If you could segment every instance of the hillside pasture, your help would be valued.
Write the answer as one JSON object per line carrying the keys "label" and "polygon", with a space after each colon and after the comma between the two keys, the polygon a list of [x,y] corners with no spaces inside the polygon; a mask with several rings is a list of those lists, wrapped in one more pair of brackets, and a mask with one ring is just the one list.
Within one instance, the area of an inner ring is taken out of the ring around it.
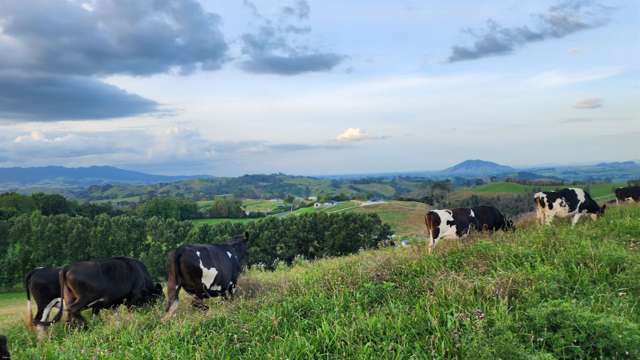
{"label": "hillside pasture", "polygon": [[429,257],[424,246],[364,251],[350,256],[312,261],[300,260],[290,267],[281,266],[273,273],[254,269],[243,275],[236,301],[209,300],[210,312],[201,313],[190,308],[187,296],[174,318],[162,322],[162,305],[130,312],[120,308],[117,312],[106,311],[84,331],[67,330],[61,325],[54,326],[49,339],[40,342],[21,324],[12,325],[6,332],[15,358],[72,359],[89,357],[111,359],[134,358],[156,359],[177,358],[204,359],[213,358],[246,359],[315,358],[391,359],[408,358],[640,358],[640,232],[640,206],[615,206],[598,222],[584,222],[573,228],[566,224],[549,227],[536,226],[511,233],[498,232],[492,236],[475,236],[464,241],[446,241]]}
{"label": "hillside pasture", "polygon": [[528,185],[510,182],[494,182],[470,188],[461,189],[462,191],[467,190],[473,193],[524,193],[538,191],[551,191],[568,187],[577,187],[588,188],[593,198],[599,201],[607,201],[615,198],[613,191],[615,188],[625,186],[623,183],[601,183],[574,185]]}

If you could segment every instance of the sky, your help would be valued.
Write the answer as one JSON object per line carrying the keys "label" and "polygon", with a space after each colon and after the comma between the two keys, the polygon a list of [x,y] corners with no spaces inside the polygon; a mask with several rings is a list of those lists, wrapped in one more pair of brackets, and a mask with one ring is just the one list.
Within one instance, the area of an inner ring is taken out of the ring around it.
{"label": "sky", "polygon": [[442,169],[465,159],[483,159],[517,167],[546,164],[576,164],[640,159],[640,2],[630,0],[592,1],[502,0],[498,1],[336,0],[0,0],[0,167],[60,165],[72,167],[106,165],[158,174],[235,176],[250,173],[282,173],[312,175],[395,172]]}

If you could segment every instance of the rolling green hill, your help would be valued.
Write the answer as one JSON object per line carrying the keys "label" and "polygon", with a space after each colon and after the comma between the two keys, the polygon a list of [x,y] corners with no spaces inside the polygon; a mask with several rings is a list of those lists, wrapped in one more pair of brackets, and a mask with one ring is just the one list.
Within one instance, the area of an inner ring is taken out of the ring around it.
{"label": "rolling green hill", "polygon": [[236,301],[210,300],[211,310],[203,314],[190,308],[189,301],[183,301],[177,315],[168,321],[159,321],[163,314],[162,305],[131,312],[121,309],[115,313],[107,310],[84,331],[69,331],[59,324],[54,327],[50,338],[40,342],[18,322],[5,331],[15,358],[70,359],[93,357],[111,359],[134,358],[157,359],[176,358],[291,359],[316,357],[349,359],[449,358],[503,359],[524,358],[640,358],[640,252],[640,206],[614,207],[598,222],[587,221],[573,228],[563,223],[550,227],[532,227],[512,233],[497,233],[492,236],[445,242],[429,257],[424,246],[364,251],[351,256],[309,262],[301,260],[291,267],[281,267],[273,272],[251,270],[242,277]]}
{"label": "rolling green hill", "polygon": [[522,193],[538,191],[550,191],[567,187],[582,187],[588,190],[594,199],[601,201],[604,201],[614,199],[613,189],[626,185],[623,183],[603,183],[576,185],[525,185],[517,183],[507,182],[493,182],[491,183],[471,188],[467,190],[478,193]]}

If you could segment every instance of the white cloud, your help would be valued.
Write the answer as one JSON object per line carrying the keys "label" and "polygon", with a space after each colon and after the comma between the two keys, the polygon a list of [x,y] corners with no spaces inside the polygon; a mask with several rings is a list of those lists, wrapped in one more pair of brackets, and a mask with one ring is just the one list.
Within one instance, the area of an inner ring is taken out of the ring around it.
{"label": "white cloud", "polygon": [[378,140],[388,138],[385,136],[373,136],[369,134],[364,130],[360,128],[348,128],[345,130],[336,137],[336,140],[342,142],[351,142],[367,140]]}
{"label": "white cloud", "polygon": [[603,68],[599,69],[593,69],[589,71],[577,72],[566,72],[554,70],[541,73],[526,80],[526,84],[544,88],[551,88],[564,86],[606,79],[622,74],[624,70],[621,68]]}
{"label": "white cloud", "polygon": [[587,98],[579,101],[575,103],[573,107],[577,109],[594,109],[599,108],[603,106],[603,101],[602,99],[597,97],[592,97],[594,98]]}
{"label": "white cloud", "polygon": [[578,48],[572,47],[574,48],[570,48],[566,51],[571,55],[578,55],[580,53],[580,49]]}

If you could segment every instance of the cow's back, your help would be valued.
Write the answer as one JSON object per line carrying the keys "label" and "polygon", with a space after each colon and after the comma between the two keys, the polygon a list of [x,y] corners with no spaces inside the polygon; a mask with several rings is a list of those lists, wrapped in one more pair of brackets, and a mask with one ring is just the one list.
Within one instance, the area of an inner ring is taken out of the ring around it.
{"label": "cow's back", "polygon": [[478,229],[479,231],[487,230],[500,230],[498,229],[506,230],[507,226],[506,218],[504,216],[498,209],[492,206],[483,206],[472,207],[477,223]]}

